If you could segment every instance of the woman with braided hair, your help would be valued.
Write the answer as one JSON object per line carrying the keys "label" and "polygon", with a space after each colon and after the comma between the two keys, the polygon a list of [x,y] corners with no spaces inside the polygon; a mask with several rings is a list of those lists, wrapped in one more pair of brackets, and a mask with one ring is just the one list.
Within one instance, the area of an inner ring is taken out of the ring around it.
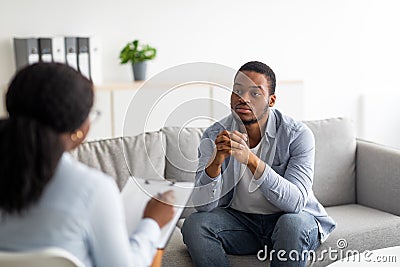
{"label": "woman with braided hair", "polygon": [[85,139],[90,127],[90,116],[94,98],[93,84],[72,68],[59,63],[38,63],[24,68],[15,75],[6,93],[6,102],[9,118],[0,121],[0,250],[15,251],[31,250],[46,247],[60,247],[72,253],[87,266],[149,266],[156,250],[156,243],[160,234],[160,228],[173,217],[173,207],[153,199],[148,202],[142,220],[133,234],[129,236],[126,229],[122,205],[119,192],[113,179],[74,160],[67,152],[75,148]]}

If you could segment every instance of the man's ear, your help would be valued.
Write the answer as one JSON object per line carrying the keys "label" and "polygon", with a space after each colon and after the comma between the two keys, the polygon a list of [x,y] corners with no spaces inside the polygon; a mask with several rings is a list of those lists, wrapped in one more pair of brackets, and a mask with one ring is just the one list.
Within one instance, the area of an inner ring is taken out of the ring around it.
{"label": "man's ear", "polygon": [[269,107],[273,107],[275,105],[276,99],[276,95],[274,94],[270,96],[269,99]]}

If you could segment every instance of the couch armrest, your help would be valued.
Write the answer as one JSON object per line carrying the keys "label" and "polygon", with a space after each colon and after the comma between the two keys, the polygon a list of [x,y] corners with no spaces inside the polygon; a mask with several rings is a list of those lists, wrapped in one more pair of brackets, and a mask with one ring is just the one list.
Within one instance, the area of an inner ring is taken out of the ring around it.
{"label": "couch armrest", "polygon": [[400,201],[400,150],[398,150],[362,140],[357,140],[356,173],[356,181],[357,203],[391,213],[396,215],[400,215],[400,205],[398,204]]}

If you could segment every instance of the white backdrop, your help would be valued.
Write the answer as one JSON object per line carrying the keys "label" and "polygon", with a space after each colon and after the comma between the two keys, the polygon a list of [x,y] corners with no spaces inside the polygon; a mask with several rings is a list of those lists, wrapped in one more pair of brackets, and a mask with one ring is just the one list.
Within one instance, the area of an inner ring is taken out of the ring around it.
{"label": "white backdrop", "polygon": [[[186,0],[156,1],[118,0],[111,1],[93,0],[71,0],[67,1],[53,0],[2,0],[0,4],[0,84],[7,83],[15,70],[11,38],[15,36],[88,35],[96,36],[100,44],[101,66],[104,83],[124,82],[131,81],[132,77],[130,66],[120,66],[118,59],[119,52],[125,43],[137,38],[158,48],[158,57],[150,63],[149,70],[150,76],[174,65],[195,61],[213,62],[237,68],[246,61],[257,60],[264,61],[274,69],[279,80],[302,80],[304,87],[303,119],[317,119],[335,116],[347,116],[354,119],[361,135],[363,129],[360,125],[360,94],[384,94],[389,96],[400,89],[400,81],[398,77],[400,57],[400,36],[397,31],[400,20],[398,13],[400,5],[397,0],[255,0],[251,1],[207,0],[202,1]],[[390,127],[380,115],[380,128]]]}

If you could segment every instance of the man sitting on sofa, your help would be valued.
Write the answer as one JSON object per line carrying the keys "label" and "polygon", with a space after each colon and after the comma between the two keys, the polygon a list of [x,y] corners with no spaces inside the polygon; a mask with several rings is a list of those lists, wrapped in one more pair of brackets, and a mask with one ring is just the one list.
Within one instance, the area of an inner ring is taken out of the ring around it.
{"label": "man sitting on sofa", "polygon": [[335,227],[335,223],[315,197],[312,190],[315,146],[314,137],[310,129],[302,123],[284,115],[277,110],[271,109],[276,102],[275,90],[276,82],[275,75],[271,68],[261,62],[253,61],[245,64],[240,68],[235,77],[231,99],[232,114],[208,128],[203,135],[199,150],[199,166],[196,176],[196,189],[192,197],[198,211],[192,214],[186,219],[182,228],[182,234],[195,266],[230,266],[226,254],[244,255],[249,254],[256,254],[267,247],[271,258],[271,266],[306,266],[307,251],[316,250]]}

